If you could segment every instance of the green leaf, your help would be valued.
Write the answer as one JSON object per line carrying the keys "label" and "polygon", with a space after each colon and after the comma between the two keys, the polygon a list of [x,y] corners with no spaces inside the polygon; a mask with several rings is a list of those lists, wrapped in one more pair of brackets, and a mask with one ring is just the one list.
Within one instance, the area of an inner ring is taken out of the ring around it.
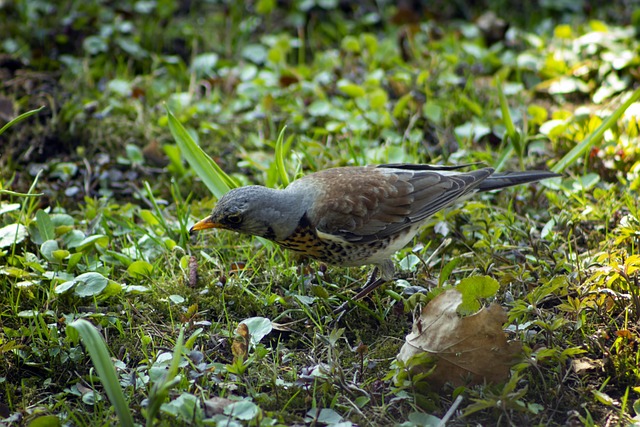
{"label": "green leaf", "polygon": [[349,35],[348,35],[342,40],[341,45],[342,49],[349,52],[355,53],[359,53],[361,50],[361,46],[359,41],[356,37]]}
{"label": "green leaf", "polygon": [[219,167],[199,146],[193,139],[182,125],[171,112],[167,106],[166,108],[169,126],[171,132],[184,157],[207,187],[214,195],[218,199],[232,188],[238,187],[238,184]]}
{"label": "green leaf", "polygon": [[170,165],[167,167],[169,171],[176,175],[180,177],[186,175],[186,168],[184,167],[182,159],[180,154],[180,150],[177,145],[173,144],[164,144],[162,147],[170,162]]}
{"label": "green leaf", "polygon": [[[401,97],[396,103],[393,109],[392,113],[393,117],[397,118],[403,115],[404,111],[407,107],[409,103],[413,98],[413,94],[410,92]],[[423,109],[423,114],[429,118],[426,113]]]}
{"label": "green leaf", "polygon": [[143,260],[132,262],[127,269],[127,271],[132,277],[137,278],[142,278],[149,277],[153,270],[153,265]]}
{"label": "green leaf", "polygon": [[240,420],[248,421],[253,419],[259,414],[260,410],[258,406],[251,402],[247,400],[243,400],[241,401],[235,402],[228,405],[224,408],[224,414],[231,416]]}
{"label": "green leaf", "polygon": [[199,398],[191,394],[183,393],[175,399],[167,403],[163,403],[161,406],[162,411],[175,417],[184,424],[191,424],[195,421],[201,420],[203,417],[202,409],[199,405]]}
{"label": "green leaf", "polygon": [[369,92],[368,95],[370,107],[373,109],[384,109],[388,101],[388,96],[386,91],[380,88],[378,88]]}
{"label": "green leaf", "polygon": [[74,291],[77,296],[82,297],[91,297],[99,295],[103,292],[109,283],[108,279],[99,273],[95,272],[90,272],[79,275],[74,280],[76,285]]}
{"label": "green leaf", "polygon": [[170,366],[166,371],[162,379],[154,382],[149,393],[147,409],[147,426],[151,426],[155,425],[156,418],[158,415],[162,405],[168,397],[170,391],[177,383],[178,378],[176,378],[184,346],[184,327],[180,331],[173,353]]}
{"label": "green leaf", "polygon": [[38,210],[36,213],[36,224],[39,231],[40,235],[43,240],[50,240],[55,239],[55,228],[48,213],[47,213],[42,210]]}
{"label": "green leaf", "polygon": [[603,404],[607,406],[613,406],[615,405],[615,401],[612,397],[605,393],[597,390],[592,390],[592,393],[596,399],[598,401]]}
{"label": "green leaf", "polygon": [[437,103],[433,101],[429,101],[424,103],[422,110],[424,116],[431,121],[437,125],[442,125],[443,110],[442,106]]}
{"label": "green leaf", "polygon": [[196,56],[193,61],[191,65],[191,71],[196,73],[197,78],[210,77],[215,76],[214,70],[219,58],[218,54],[211,52],[209,53],[204,53]]}
{"label": "green leaf", "polygon": [[63,260],[69,256],[70,254],[70,252],[66,250],[62,249],[60,250],[55,250],[51,253],[54,259],[59,262]]}
{"label": "green leaf", "polygon": [[472,276],[461,280],[456,289],[462,294],[462,303],[457,307],[457,312],[461,314],[471,314],[477,312],[480,308],[480,302],[477,300],[495,296],[500,287],[499,283],[494,279],[488,276]]}
{"label": "green leaf", "polygon": [[134,427],[133,418],[130,411],[119,383],[115,369],[106,346],[102,338],[94,326],[87,321],[82,319],[77,319],[68,326],[77,331],[84,342],[84,346],[88,351],[94,365],[111,403],[114,407],[119,420],[119,425],[126,427]]}
{"label": "green leaf", "polygon": [[81,241],[77,242],[77,246],[69,246],[69,248],[74,248],[79,251],[83,251],[98,245],[102,247],[107,247],[109,241],[109,237],[104,235],[98,234],[100,235],[94,235],[87,237]]}
{"label": "green leaf", "polygon": [[445,425],[440,418],[433,415],[421,412],[410,412],[408,419],[417,426],[428,427],[436,427],[441,425]]}
{"label": "green leaf", "polygon": [[28,233],[26,227],[20,224],[10,224],[1,228],[0,229],[0,248],[4,248],[23,241],[26,237]]}
{"label": "green leaf", "polygon": [[21,206],[19,203],[0,203],[0,215],[11,212],[19,210]]}
{"label": "green leaf", "polygon": [[71,281],[67,281],[60,284],[55,287],[54,292],[56,294],[62,294],[66,292],[75,286],[76,282],[73,280],[69,280]]}
{"label": "green leaf", "polygon": [[27,427],[56,427],[61,426],[61,421],[57,416],[53,415],[45,415],[43,416],[39,416],[35,418],[28,422]]}
{"label": "green leaf", "polygon": [[244,323],[247,327],[250,334],[251,344],[256,345],[268,334],[272,331],[273,327],[271,322],[269,319],[262,317],[253,317],[244,320],[240,323]]}
{"label": "green leaf", "polygon": [[350,97],[355,98],[359,98],[365,96],[366,92],[362,87],[347,80],[343,79],[338,81],[337,86],[340,90]]}
{"label": "green leaf", "polygon": [[438,286],[441,287],[448,279],[455,268],[461,263],[463,259],[457,256],[447,263],[442,269],[439,276],[438,281]]}
{"label": "green leaf", "polygon": [[339,423],[343,421],[343,418],[335,410],[328,408],[312,408],[307,412],[306,416],[305,421],[310,422],[317,423],[326,424],[330,425]]}
{"label": "green leaf", "polygon": [[53,253],[60,249],[56,240],[48,240],[43,242],[40,248],[40,252],[43,257],[49,262],[53,262],[57,261]]}

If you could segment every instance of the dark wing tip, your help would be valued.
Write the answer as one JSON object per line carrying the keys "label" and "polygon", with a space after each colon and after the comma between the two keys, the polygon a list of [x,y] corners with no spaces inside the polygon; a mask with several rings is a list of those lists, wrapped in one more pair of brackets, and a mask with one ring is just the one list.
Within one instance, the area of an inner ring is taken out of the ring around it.
{"label": "dark wing tip", "polygon": [[563,175],[548,171],[529,170],[531,171],[514,171],[495,173],[480,183],[478,187],[479,191],[489,191],[523,184],[535,182],[551,178],[561,177]]}

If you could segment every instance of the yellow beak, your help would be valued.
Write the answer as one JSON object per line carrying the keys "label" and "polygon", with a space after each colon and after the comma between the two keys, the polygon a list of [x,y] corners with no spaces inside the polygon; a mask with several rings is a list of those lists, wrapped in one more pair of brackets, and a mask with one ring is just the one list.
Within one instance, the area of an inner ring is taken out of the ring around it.
{"label": "yellow beak", "polygon": [[189,231],[190,234],[195,233],[193,232],[214,228],[221,228],[221,224],[214,222],[211,216],[210,216],[201,220],[194,225]]}

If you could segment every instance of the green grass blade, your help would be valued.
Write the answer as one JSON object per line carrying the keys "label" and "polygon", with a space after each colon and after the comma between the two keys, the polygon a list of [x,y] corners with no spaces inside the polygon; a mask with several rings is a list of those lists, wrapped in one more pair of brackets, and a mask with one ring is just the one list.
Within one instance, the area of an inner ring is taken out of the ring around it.
{"label": "green grass blade", "polygon": [[205,153],[167,107],[166,106],[169,128],[174,138],[184,157],[200,178],[215,197],[219,198],[233,188],[239,187],[233,178],[228,175]]}
{"label": "green grass blade", "polygon": [[286,124],[282,129],[280,133],[276,142],[275,153],[276,166],[278,174],[282,182],[285,187],[289,185],[290,181],[285,167],[284,158],[285,157],[284,153],[285,149],[284,138],[284,134],[287,127]]}
{"label": "green grass blade", "polygon": [[164,377],[160,380],[152,385],[148,400],[147,413],[147,421],[146,425],[149,427],[156,425],[156,419],[160,412],[162,405],[169,395],[170,390],[177,385],[179,378],[177,378],[179,368],[179,364],[181,359],[184,347],[184,327],[180,331],[178,339],[174,348],[172,361]]}
{"label": "green grass blade", "polygon": [[506,130],[508,137],[512,139],[517,136],[517,132],[511,116],[506,97],[502,88],[502,83],[500,79],[496,79],[496,86],[498,94],[501,111],[503,120]]}
{"label": "green grass blade", "polygon": [[0,135],[2,135],[7,129],[21,121],[39,112],[45,108],[45,106],[43,106],[39,108],[34,110],[31,110],[20,115],[9,122],[0,129]]}
{"label": "green grass blade", "polygon": [[612,127],[615,123],[627,109],[632,104],[640,98],[640,88],[635,90],[626,102],[619,107],[593,132],[584,139],[581,143],[577,145],[568,153],[555,165],[550,169],[554,172],[559,173],[574,163],[586,153],[592,146],[601,141],[602,138],[605,131]]}
{"label": "green grass blade", "polygon": [[505,140],[508,144],[505,144],[500,157],[495,167],[497,171],[501,170],[515,150],[519,158],[522,168],[523,166],[523,154],[524,150],[522,138],[515,126],[509,109],[507,100],[502,89],[502,81],[498,78],[496,78],[496,84],[502,117],[506,132],[506,136]]}
{"label": "green grass blade", "polygon": [[77,331],[82,339],[94,365],[111,403],[114,407],[119,420],[119,425],[127,427],[134,425],[132,416],[119,383],[116,372],[105,343],[100,335],[91,323],[82,319],[78,319],[71,323],[69,326]]}
{"label": "green grass blade", "polygon": [[514,150],[513,145],[511,144],[507,144],[502,151],[500,157],[494,167],[496,171],[501,171],[504,167],[507,161],[511,156]]}

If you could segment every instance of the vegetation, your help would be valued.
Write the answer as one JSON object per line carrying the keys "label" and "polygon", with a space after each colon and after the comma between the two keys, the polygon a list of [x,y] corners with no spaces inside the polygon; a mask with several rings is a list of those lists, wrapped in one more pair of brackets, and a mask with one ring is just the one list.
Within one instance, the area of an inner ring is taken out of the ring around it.
{"label": "vegetation", "polygon": [[[0,4],[0,355],[0,423],[8,425],[405,425],[617,425],[640,423],[640,251],[640,162],[638,89],[640,9],[615,1],[602,11],[577,2],[547,2],[504,12],[504,1],[487,1],[482,10],[447,3],[302,1],[204,2],[153,1],[75,2],[17,0]],[[269,242],[220,231],[190,237],[189,227],[208,214],[226,188],[253,183],[276,187],[309,172],[335,166],[394,162],[489,165],[502,169],[552,169],[563,174],[562,179],[486,194],[437,214],[409,246],[395,255],[399,277],[337,317],[332,311],[355,294],[368,275],[368,268],[340,268],[302,261]],[[461,385],[441,380],[433,354],[396,358],[421,309],[453,287],[461,292],[467,308],[480,302],[494,312],[497,303],[508,311],[503,327],[518,356],[507,379]]]}

